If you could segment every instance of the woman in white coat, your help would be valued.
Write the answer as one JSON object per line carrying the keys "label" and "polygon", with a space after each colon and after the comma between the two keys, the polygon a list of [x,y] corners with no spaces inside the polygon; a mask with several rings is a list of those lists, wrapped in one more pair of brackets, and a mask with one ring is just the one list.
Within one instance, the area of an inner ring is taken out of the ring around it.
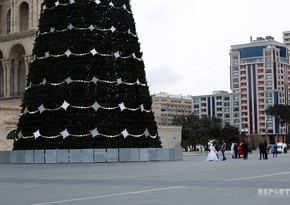
{"label": "woman in white coat", "polygon": [[235,143],[232,143],[231,146],[231,152],[232,158],[235,158],[235,153],[234,149]]}

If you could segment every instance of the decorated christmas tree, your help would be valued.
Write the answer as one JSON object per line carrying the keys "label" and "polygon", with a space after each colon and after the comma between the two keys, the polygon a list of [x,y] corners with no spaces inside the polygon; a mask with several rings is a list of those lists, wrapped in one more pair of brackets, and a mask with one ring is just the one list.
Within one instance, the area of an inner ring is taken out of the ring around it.
{"label": "decorated christmas tree", "polygon": [[152,101],[146,79],[144,64],[129,0],[44,0],[42,5],[38,31],[36,36],[32,59],[27,80],[27,86],[22,103],[21,115],[18,123],[17,138],[14,144],[14,149],[62,149],[85,148],[160,147],[161,143],[158,136],[156,123],[151,109]]}

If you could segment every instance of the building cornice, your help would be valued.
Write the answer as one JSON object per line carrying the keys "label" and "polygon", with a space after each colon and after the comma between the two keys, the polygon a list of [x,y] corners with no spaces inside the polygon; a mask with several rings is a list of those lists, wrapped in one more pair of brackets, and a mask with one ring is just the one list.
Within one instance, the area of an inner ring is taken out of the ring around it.
{"label": "building cornice", "polygon": [[35,37],[36,33],[37,30],[35,29],[31,30],[30,30],[26,32],[16,33],[12,33],[8,35],[2,36],[0,36],[0,43],[2,43],[12,41],[28,38]]}

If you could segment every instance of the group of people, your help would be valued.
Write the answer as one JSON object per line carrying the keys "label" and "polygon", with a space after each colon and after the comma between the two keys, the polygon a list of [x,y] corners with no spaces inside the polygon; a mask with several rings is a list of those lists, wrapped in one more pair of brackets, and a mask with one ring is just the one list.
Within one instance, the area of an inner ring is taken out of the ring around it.
{"label": "group of people", "polygon": [[[243,158],[244,160],[248,160],[248,155],[251,150],[250,150],[248,145],[245,141],[241,141],[239,144],[235,143],[231,143],[231,155],[233,159],[239,158]],[[226,148],[226,144],[225,141],[222,141],[221,147],[222,159],[220,159],[218,153],[215,140],[210,140],[208,144],[208,145],[210,151],[205,161],[217,161],[221,160],[224,161],[227,159],[225,155]],[[263,159],[268,159],[268,152],[269,152],[267,143],[265,140],[264,144],[262,141],[258,146],[260,154],[260,160]],[[275,151],[275,146],[273,146],[273,150],[271,150],[273,154],[273,157],[277,155],[278,151],[277,150],[277,145]]]}
{"label": "group of people", "polygon": [[[210,140],[208,144],[210,152],[209,152],[207,157],[205,161],[218,161],[220,160],[218,155],[217,149],[216,148],[216,144],[215,140]],[[223,161],[227,160],[227,159],[225,155],[226,148],[226,144],[225,141],[222,141],[221,148],[222,158],[221,160]]]}
{"label": "group of people", "polygon": [[245,141],[241,141],[238,146],[237,143],[232,143],[231,148],[231,152],[232,158],[239,158],[243,157],[244,160],[248,159],[249,148],[247,143]]}
{"label": "group of people", "polygon": [[[248,145],[245,141],[240,141],[239,145],[236,143],[232,143],[231,146],[231,154],[233,159],[238,158],[243,158],[244,160],[248,159],[248,153],[251,152]],[[210,140],[208,144],[209,149],[210,151],[205,161],[217,161],[221,160],[224,161],[227,159],[225,155],[226,148],[226,144],[225,141],[222,141],[221,147],[222,159],[219,159],[219,157],[217,149],[215,140]],[[259,160],[263,160],[261,159],[267,160],[268,158],[268,153],[270,152],[270,148],[268,146],[266,140],[265,143],[261,142],[257,147],[259,150],[260,157]],[[277,157],[278,152],[277,145],[273,145],[275,146],[272,146],[271,151],[273,155],[273,157]],[[287,153],[287,147],[285,147],[284,153]]]}

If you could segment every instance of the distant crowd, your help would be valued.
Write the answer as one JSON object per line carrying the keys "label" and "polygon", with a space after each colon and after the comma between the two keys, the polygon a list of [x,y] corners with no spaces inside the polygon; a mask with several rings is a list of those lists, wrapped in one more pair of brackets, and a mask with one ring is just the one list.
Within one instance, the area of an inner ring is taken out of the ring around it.
{"label": "distant crowd", "polygon": [[[273,157],[277,157],[278,153],[284,153],[286,154],[288,150],[287,146],[283,143],[279,143],[279,147],[277,144],[273,145],[268,145],[266,141],[265,141],[256,146],[255,149],[259,151],[259,160],[263,160],[261,159],[267,160],[270,153],[272,153]],[[245,160],[249,159],[248,158],[248,154],[252,152],[248,145],[245,141],[241,141],[239,144],[235,143],[231,143],[231,155],[233,159],[242,158]],[[215,140],[210,140],[208,144],[209,148],[209,152],[207,157],[205,161],[215,161],[220,160],[224,161],[227,159],[225,155],[226,145],[225,141],[222,141],[221,148],[222,159],[219,158],[217,144],[216,146]]]}

